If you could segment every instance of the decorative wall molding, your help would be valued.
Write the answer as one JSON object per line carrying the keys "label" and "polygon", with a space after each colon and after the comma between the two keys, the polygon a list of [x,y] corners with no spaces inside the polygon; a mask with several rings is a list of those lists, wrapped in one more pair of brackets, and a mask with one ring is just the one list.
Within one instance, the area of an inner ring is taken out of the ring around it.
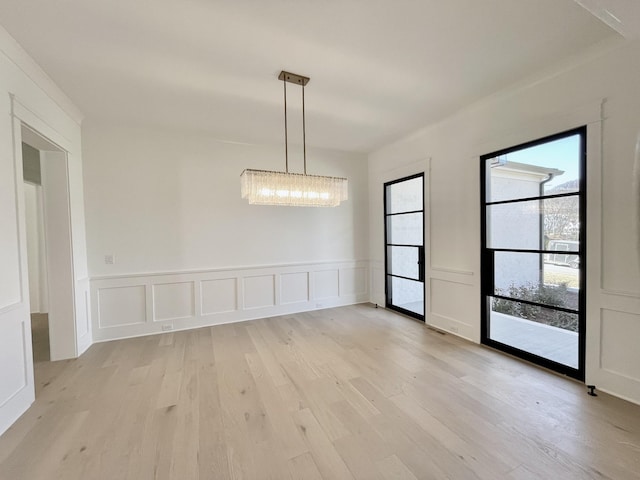
{"label": "decorative wall molding", "polygon": [[611,296],[619,297],[623,297],[640,300],[640,293],[627,291],[615,290],[605,289],[601,289],[601,294]]}
{"label": "decorative wall molding", "polygon": [[0,385],[0,433],[4,432],[33,402],[35,397],[33,374],[33,369],[29,368],[32,355],[31,333],[29,327],[29,323],[25,323],[25,318],[29,319],[29,302],[23,302],[14,308],[0,312],[0,321],[3,326],[0,344],[4,359],[20,361],[24,368],[4,368]]}
{"label": "decorative wall molding", "polygon": [[471,305],[466,302],[460,302],[459,298],[469,298],[475,288],[473,284],[455,279],[451,280],[442,278],[429,277],[427,287],[428,297],[426,323],[431,326],[453,333],[476,342],[474,328],[475,318],[478,314],[477,304]]}
{"label": "decorative wall molding", "polygon": [[353,304],[369,302],[369,262],[362,260],[289,264],[239,268],[170,272],[95,277],[90,279],[90,300],[93,340],[97,342],[164,332],[174,330],[181,330]]}
{"label": "decorative wall molding", "polygon": [[427,273],[428,278],[432,279],[436,279],[452,283],[473,286],[476,284],[474,276],[476,275],[471,271],[440,267],[431,267]]}
{"label": "decorative wall molding", "polygon": [[451,273],[459,275],[473,276],[475,272],[471,271],[457,269],[441,267],[437,266],[432,266],[430,271],[437,272],[442,272]]}
{"label": "decorative wall molding", "polygon": [[73,141],[53,126],[39,115],[20,98],[13,94],[10,94],[12,105],[12,115],[18,119],[34,133],[46,137],[47,141],[59,147],[62,151],[69,152],[73,151]]}
{"label": "decorative wall molding", "polygon": [[0,315],[1,315],[5,314],[22,307],[24,303],[25,302],[15,302],[17,303],[12,303],[5,306],[0,307]]}
{"label": "decorative wall molding", "polygon": [[126,279],[141,277],[153,277],[182,275],[193,274],[207,274],[233,271],[238,272],[274,269],[275,268],[306,267],[310,265],[319,266],[327,265],[332,266],[339,264],[353,263],[364,264],[369,262],[365,260],[350,261],[352,260],[337,260],[335,261],[301,262],[292,262],[279,264],[275,264],[232,266],[228,266],[216,268],[173,271],[147,272],[126,274],[104,275],[92,276],[91,281],[105,280]]}
{"label": "decorative wall molding", "polygon": [[604,385],[604,390],[628,400],[637,403],[640,396],[640,375],[637,370],[637,366],[640,362],[640,352],[637,348],[637,339],[640,335],[640,314],[631,312],[605,308],[601,308],[598,320],[599,340],[598,370],[597,381]]}
{"label": "decorative wall molding", "polygon": [[77,337],[77,355],[79,356],[87,350],[92,344],[92,336],[90,318],[91,318],[90,297],[90,282],[88,276],[80,279],[76,280],[75,297],[76,333]]}

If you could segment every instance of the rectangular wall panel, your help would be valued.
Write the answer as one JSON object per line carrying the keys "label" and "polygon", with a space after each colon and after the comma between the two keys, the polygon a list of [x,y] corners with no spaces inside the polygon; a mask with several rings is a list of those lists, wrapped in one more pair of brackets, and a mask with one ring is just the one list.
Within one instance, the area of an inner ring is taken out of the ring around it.
{"label": "rectangular wall panel", "polygon": [[300,272],[296,273],[281,274],[280,278],[280,304],[288,304],[306,302],[309,300],[309,277],[307,272]]}
{"label": "rectangular wall panel", "polygon": [[229,312],[237,310],[237,282],[235,278],[227,278],[225,279],[207,280],[200,282],[201,294],[201,302],[202,314],[206,315]]}
{"label": "rectangular wall panel", "polygon": [[430,312],[435,315],[467,325],[471,323],[470,319],[478,315],[479,307],[479,301],[473,304],[470,302],[461,302],[460,299],[465,298],[473,298],[474,294],[474,287],[466,284],[432,278],[430,281],[430,291],[431,307]]}
{"label": "rectangular wall panel", "polygon": [[601,319],[601,367],[609,372],[627,377],[636,381],[640,382],[640,372],[638,368],[640,364],[640,349],[637,344],[640,337],[640,315],[603,309]]}
{"label": "rectangular wall panel", "polygon": [[153,321],[163,321],[191,317],[195,314],[194,282],[178,282],[176,283],[157,284],[152,286],[153,296]]}
{"label": "rectangular wall panel", "polygon": [[275,279],[274,275],[264,275],[244,278],[244,308],[249,309],[266,307],[275,305]]}
{"label": "rectangular wall panel", "polygon": [[98,308],[98,319],[100,328],[111,327],[143,323],[146,321],[146,301],[145,286],[141,285],[133,286],[101,288],[97,291]]}
{"label": "rectangular wall panel", "polygon": [[[21,308],[12,311],[0,316],[0,321],[2,321],[2,335],[0,338],[0,366],[6,366],[0,370],[0,406],[12,398],[11,397],[24,388],[27,384],[27,379],[25,375],[27,366],[27,362],[25,356],[25,338],[23,330],[24,325],[19,317],[15,312],[22,312]],[[5,368],[13,365],[18,365],[22,368]]]}
{"label": "rectangular wall panel", "polygon": [[384,262],[372,262],[371,270],[370,275],[370,280],[371,300],[384,306],[385,300],[385,279]]}
{"label": "rectangular wall panel", "polygon": [[16,203],[14,163],[10,161],[1,161],[0,166],[0,217],[2,221],[2,227],[0,231],[0,274],[0,309],[21,302],[20,271],[20,255],[19,250],[18,223],[16,215],[17,207]]}
{"label": "rectangular wall panel", "polygon": [[1,328],[0,341],[0,435],[35,401],[31,340],[28,303],[24,303],[18,307],[5,311],[0,311],[0,324]]}
{"label": "rectangular wall panel", "polygon": [[77,330],[78,339],[84,336],[89,332],[88,315],[88,304],[89,298],[88,285],[88,281],[84,281],[82,286],[77,286],[76,290],[80,290],[81,294],[76,297],[76,308]]}
{"label": "rectangular wall panel", "polygon": [[358,267],[356,268],[345,268],[340,270],[340,295],[352,295],[365,293],[367,289],[367,270],[363,267]]}
{"label": "rectangular wall panel", "polygon": [[339,270],[335,269],[336,270],[329,270],[317,271],[313,273],[315,286],[314,289],[314,298],[317,300],[322,299],[335,298],[339,296]]}

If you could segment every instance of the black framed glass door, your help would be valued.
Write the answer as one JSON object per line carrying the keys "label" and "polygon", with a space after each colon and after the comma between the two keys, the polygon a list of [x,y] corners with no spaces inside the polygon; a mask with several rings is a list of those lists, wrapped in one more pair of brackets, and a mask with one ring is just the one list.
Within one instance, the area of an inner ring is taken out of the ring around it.
{"label": "black framed glass door", "polygon": [[384,188],[385,244],[385,283],[386,307],[424,321],[425,303],[424,283],[425,279],[424,218],[424,173],[385,183]]}
{"label": "black framed glass door", "polygon": [[486,344],[575,378],[584,380],[585,346],[585,299],[586,181],[586,126],[486,155],[481,156],[482,232],[482,343]]}

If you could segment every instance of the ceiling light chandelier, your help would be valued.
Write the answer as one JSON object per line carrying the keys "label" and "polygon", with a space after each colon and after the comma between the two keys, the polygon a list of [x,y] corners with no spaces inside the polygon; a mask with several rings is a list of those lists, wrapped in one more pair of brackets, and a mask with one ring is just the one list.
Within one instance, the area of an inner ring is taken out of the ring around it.
{"label": "ceiling light chandelier", "polygon": [[[346,178],[314,175],[308,175],[306,165],[306,141],[304,88],[310,79],[300,75],[282,71],[278,78],[283,81],[284,89],[285,147],[286,172],[246,169],[241,173],[241,196],[249,200],[249,204],[292,206],[337,207],[341,202],[348,199],[348,182]],[[287,103],[286,86],[287,82],[302,85],[302,118],[304,173],[290,173],[288,158]]]}

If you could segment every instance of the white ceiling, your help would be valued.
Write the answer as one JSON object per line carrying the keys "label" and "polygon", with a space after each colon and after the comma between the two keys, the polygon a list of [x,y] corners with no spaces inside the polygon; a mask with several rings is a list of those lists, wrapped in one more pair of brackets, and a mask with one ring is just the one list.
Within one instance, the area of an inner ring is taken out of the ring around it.
{"label": "white ceiling", "polygon": [[575,1],[616,31],[627,38],[635,38],[640,37],[640,1],[636,0],[575,0]]}
{"label": "white ceiling", "polygon": [[[306,89],[307,143],[312,146],[366,152],[433,122],[471,102],[619,35],[573,0],[89,0],[0,0],[0,22],[85,114],[86,121],[113,121],[201,131],[223,140],[253,143],[281,143],[283,137],[282,114],[282,84],[276,77],[282,69],[312,77]],[[290,96],[290,107],[296,109],[300,97]],[[601,0],[579,0],[593,5]],[[603,0],[612,4],[629,0]]]}

